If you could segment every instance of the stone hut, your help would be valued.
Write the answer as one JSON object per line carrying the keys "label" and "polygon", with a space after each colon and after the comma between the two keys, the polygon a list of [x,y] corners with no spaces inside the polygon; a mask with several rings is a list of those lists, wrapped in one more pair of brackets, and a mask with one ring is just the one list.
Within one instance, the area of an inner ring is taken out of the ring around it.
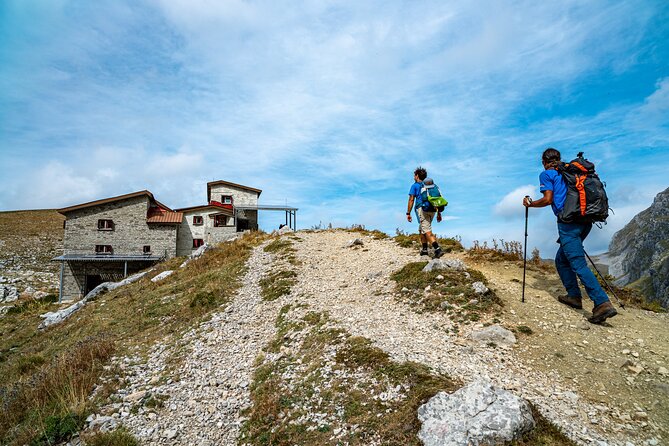
{"label": "stone hut", "polygon": [[156,200],[152,193],[146,190],[71,206],[59,210],[66,218],[64,225],[64,254],[54,259],[61,262],[60,299],[77,299],[84,296],[102,282],[117,281],[158,261],[176,256],[187,256],[204,243],[215,244],[231,239],[239,232],[258,229],[258,199],[262,190],[220,180],[207,183],[207,204],[174,210]]}

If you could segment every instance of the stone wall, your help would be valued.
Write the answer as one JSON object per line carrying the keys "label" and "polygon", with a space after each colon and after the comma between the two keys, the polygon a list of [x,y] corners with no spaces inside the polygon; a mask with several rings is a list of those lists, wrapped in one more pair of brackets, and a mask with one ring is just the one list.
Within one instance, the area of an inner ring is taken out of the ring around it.
{"label": "stone wall", "polygon": [[[68,212],[64,237],[64,254],[95,254],[95,245],[112,245],[114,255],[143,255],[143,245],[149,245],[153,255],[165,255],[169,258],[176,255],[177,237],[177,225],[147,224],[146,219],[147,211],[150,203],[148,197],[142,196]],[[114,229],[110,231],[98,230],[98,219],[111,219],[114,223]]]}
{"label": "stone wall", "polygon": [[[177,251],[178,256],[190,255],[194,251],[193,244],[193,239],[203,239],[205,243],[212,244],[218,244],[232,237],[236,234],[236,223],[234,217],[228,217],[228,226],[214,227],[214,219],[213,215],[219,213],[221,209],[213,208],[209,209],[204,209],[188,211],[184,212],[184,218],[179,228]],[[193,225],[193,216],[202,216],[203,221],[203,225]]]}
{"label": "stone wall", "polygon": [[255,192],[239,188],[230,187],[225,185],[220,184],[218,185],[212,185],[210,189],[210,199],[214,201],[221,201],[221,195],[229,195],[233,197],[233,206],[257,206],[258,202],[258,194]]}

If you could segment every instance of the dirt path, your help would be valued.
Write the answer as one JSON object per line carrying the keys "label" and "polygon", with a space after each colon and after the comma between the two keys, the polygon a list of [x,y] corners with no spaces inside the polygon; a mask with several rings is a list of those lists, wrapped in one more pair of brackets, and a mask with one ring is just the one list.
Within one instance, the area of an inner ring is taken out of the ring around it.
{"label": "dirt path", "polygon": [[[532,301],[522,306],[517,303],[520,285],[510,280],[518,276],[517,267],[502,264],[472,265],[484,272],[507,305],[503,311],[501,324],[511,328],[521,324],[530,326],[535,334],[521,337],[513,350],[473,345],[466,341],[467,334],[473,329],[482,327],[482,323],[466,326],[457,336],[447,333],[452,324],[444,313],[419,313],[396,299],[390,274],[409,262],[420,260],[414,251],[398,247],[392,240],[374,240],[363,236],[365,246],[359,249],[346,248],[347,241],[359,235],[336,231],[297,234],[303,242],[294,243],[303,266],[292,295],[318,310],[327,311],[353,334],[368,337],[397,360],[419,361],[466,382],[483,375],[533,401],[551,421],[558,425],[573,439],[582,444],[641,444],[645,440],[666,437],[666,420],[658,413],[666,406],[667,396],[647,391],[662,383],[641,374],[630,384],[616,362],[624,360],[622,349],[630,348],[629,358],[646,364],[648,370],[666,363],[666,326],[666,318],[632,311],[613,322],[626,325],[624,336],[618,328],[596,327],[580,328],[584,316],[563,308],[546,293],[544,283],[532,275],[527,292]],[[638,393],[640,398],[632,400],[628,396]],[[611,383],[601,387],[598,382]]]}
{"label": "dirt path", "polygon": [[[520,303],[522,267],[513,263],[469,263],[484,273],[506,303],[505,320],[512,324],[522,324],[530,327],[535,334],[526,338],[516,350],[517,357],[535,369],[552,371],[556,381],[571,387],[586,399],[593,402],[618,424],[611,426],[614,431],[633,436],[652,437],[660,435],[669,441],[669,378],[666,371],[669,366],[669,318],[665,315],[628,307],[601,327],[590,324],[585,320],[591,314],[592,302],[584,298],[584,310],[573,310],[561,304],[553,297],[563,292],[557,274],[534,271],[528,275],[527,303]],[[601,414],[587,417],[596,423]]]}

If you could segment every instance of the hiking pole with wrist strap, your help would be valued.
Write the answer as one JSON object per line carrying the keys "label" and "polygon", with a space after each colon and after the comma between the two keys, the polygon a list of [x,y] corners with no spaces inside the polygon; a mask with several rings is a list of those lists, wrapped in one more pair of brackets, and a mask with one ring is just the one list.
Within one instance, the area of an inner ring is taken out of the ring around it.
{"label": "hiking pole with wrist strap", "polygon": [[[527,247],[528,227],[528,223],[529,207],[525,205],[525,224],[524,247],[524,255],[523,272],[522,295],[521,302],[524,303],[526,276],[526,267]],[[531,204],[532,200],[529,196],[525,196],[525,198]]]}
{"label": "hiking pole with wrist strap", "polygon": [[596,266],[594,262],[590,257],[587,252],[586,253],[584,249],[584,252],[586,256],[592,265],[593,267],[600,277],[605,284],[609,291],[611,292],[622,309],[626,309],[624,305],[619,298],[618,298],[613,289],[606,279],[601,273]]}

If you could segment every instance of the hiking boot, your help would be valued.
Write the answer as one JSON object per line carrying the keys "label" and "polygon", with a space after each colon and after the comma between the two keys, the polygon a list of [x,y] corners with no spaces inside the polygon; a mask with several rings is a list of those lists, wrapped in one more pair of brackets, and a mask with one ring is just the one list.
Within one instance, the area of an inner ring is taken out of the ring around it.
{"label": "hiking boot", "polygon": [[440,248],[436,248],[434,252],[434,258],[440,258],[444,254],[441,248],[439,247]]}
{"label": "hiking boot", "polygon": [[566,305],[575,309],[582,309],[582,298],[580,297],[576,297],[565,295],[562,295],[558,296],[558,301]]}
{"label": "hiking boot", "polygon": [[421,249],[420,254],[420,256],[427,256],[429,255],[428,250],[424,249]]}
{"label": "hiking boot", "polygon": [[604,322],[608,318],[615,316],[617,312],[609,300],[593,308],[593,315],[587,320],[594,324],[600,324]]}

